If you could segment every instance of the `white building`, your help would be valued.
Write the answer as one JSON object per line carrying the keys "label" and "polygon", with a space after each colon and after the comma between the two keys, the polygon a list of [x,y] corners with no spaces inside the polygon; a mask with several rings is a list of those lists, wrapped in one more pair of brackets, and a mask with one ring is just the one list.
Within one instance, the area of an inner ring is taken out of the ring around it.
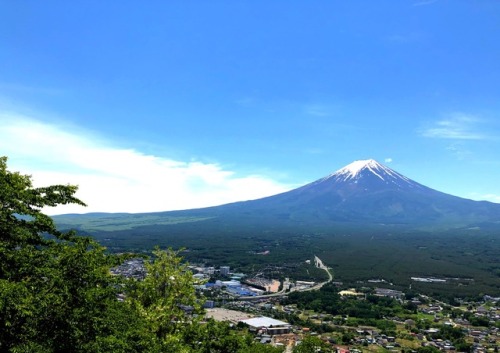
{"label": "white building", "polygon": [[221,266],[220,269],[220,274],[224,276],[228,276],[230,273],[230,267],[228,266]]}
{"label": "white building", "polygon": [[261,317],[252,318],[244,320],[239,321],[248,325],[250,329],[254,331],[262,330],[267,332],[267,333],[272,335],[277,334],[282,334],[290,332],[290,324],[286,322],[263,316]]}

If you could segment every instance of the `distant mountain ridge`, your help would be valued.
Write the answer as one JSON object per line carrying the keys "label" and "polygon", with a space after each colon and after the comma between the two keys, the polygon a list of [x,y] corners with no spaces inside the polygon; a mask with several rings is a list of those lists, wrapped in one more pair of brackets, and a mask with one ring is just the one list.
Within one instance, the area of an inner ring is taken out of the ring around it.
{"label": "distant mountain ridge", "polygon": [[[254,226],[292,225],[333,227],[338,224],[354,224],[360,226],[371,224],[395,225],[415,228],[421,225],[450,228],[472,226],[484,224],[500,226],[500,204],[483,201],[474,201],[439,192],[414,181],[372,159],[355,161],[332,174],[296,189],[284,193],[255,200],[238,202],[219,206],[189,210],[143,214],[161,219],[162,217],[181,218],[187,221],[239,224],[250,224]],[[55,216],[56,221],[64,224],[77,223],[78,216],[74,216],[73,222],[64,222],[69,218],[64,216]],[[155,220],[150,218],[151,224],[155,224]],[[128,216],[137,218],[138,214]]]}

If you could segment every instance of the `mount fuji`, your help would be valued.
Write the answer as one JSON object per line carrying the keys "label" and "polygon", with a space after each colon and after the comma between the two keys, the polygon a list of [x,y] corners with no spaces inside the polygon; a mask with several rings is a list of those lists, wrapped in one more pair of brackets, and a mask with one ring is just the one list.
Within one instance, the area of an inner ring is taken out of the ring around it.
{"label": "mount fuji", "polygon": [[[372,159],[355,161],[332,174],[291,191],[264,198],[199,209],[153,213],[148,214],[148,222],[141,221],[140,214],[128,215],[130,219],[140,220],[141,226],[165,224],[162,218],[178,219],[174,222],[177,228],[186,223],[195,223],[199,226],[210,228],[233,228],[238,225],[262,229],[276,229],[280,227],[315,227],[328,228],[340,225],[362,226],[367,225],[391,225],[414,228],[425,227],[453,228],[487,226],[500,228],[500,204],[483,201],[474,201],[439,192],[416,182],[385,166]],[[64,215],[55,217],[57,223],[78,226],[79,216],[68,217]],[[101,223],[104,214],[98,214]],[[80,217],[92,217],[91,213]],[[119,216],[127,219],[127,213]]]}
{"label": "mount fuji", "polygon": [[221,216],[229,214],[243,218],[260,214],[262,218],[268,218],[273,215],[282,221],[311,224],[344,222],[349,223],[377,223],[406,225],[425,224],[436,224],[462,226],[469,224],[484,222],[500,222],[500,205],[483,201],[474,201],[439,192],[416,182],[385,166],[372,159],[356,161],[323,178],[293,190],[280,194],[256,200],[241,202],[198,210],[205,212],[215,212]]}

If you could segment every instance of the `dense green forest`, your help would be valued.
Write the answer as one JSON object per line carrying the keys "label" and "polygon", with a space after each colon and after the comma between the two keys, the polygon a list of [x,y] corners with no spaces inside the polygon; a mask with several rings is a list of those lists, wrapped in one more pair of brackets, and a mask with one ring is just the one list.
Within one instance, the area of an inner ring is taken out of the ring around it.
{"label": "dense green forest", "polygon": [[[29,176],[7,171],[7,158],[1,157],[0,165],[0,352],[186,352],[262,352],[266,353],[280,352],[280,349],[256,343],[248,333],[232,329],[228,324],[204,320],[199,298],[195,295],[192,275],[175,250],[153,250],[154,261],[147,263],[147,277],[141,282],[110,276],[110,268],[124,260],[124,256],[108,254],[104,247],[91,238],[79,236],[72,232],[59,232],[50,218],[40,211],[45,206],[73,203],[84,204],[74,196],[77,187],[68,185],[56,185],[40,188],[33,187]],[[125,300],[118,300],[118,294],[125,294]]]}
{"label": "dense green forest", "polygon": [[[295,224],[275,224],[263,214],[261,220],[248,223],[239,219],[221,221],[216,219],[195,219],[175,218],[158,213],[132,215],[106,214],[78,217],[68,215],[55,217],[62,224],[68,227],[72,225],[92,236],[113,252],[133,251],[138,252],[148,252],[156,245],[188,250],[182,254],[192,263],[203,263],[217,266],[226,265],[248,273],[271,267],[281,267],[281,276],[296,279],[311,279],[323,281],[325,273],[305,265],[305,260],[312,260],[316,254],[325,264],[333,269],[336,281],[341,281],[348,286],[357,286],[359,281],[366,282],[371,279],[383,279],[404,291],[411,288],[419,292],[449,300],[455,297],[475,298],[485,294],[500,296],[500,266],[498,262],[500,243],[498,228],[479,227],[475,228],[458,228],[449,230],[425,229],[420,230],[376,225],[368,226],[338,225],[334,227],[309,226],[305,227]],[[413,282],[410,277],[434,277],[446,279],[446,282],[436,283]],[[266,257],[258,254],[263,252],[267,252]]]}

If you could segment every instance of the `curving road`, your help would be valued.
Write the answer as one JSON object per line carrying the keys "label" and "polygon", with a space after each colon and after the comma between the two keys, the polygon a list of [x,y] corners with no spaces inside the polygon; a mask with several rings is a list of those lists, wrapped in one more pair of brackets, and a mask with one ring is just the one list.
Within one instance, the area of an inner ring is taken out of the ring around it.
{"label": "curving road", "polygon": [[[327,281],[318,284],[309,288],[297,291],[308,291],[317,290],[326,284],[333,280],[333,276],[328,267],[324,265],[321,259],[315,255],[314,259],[315,261],[315,266],[326,271],[329,277]],[[274,297],[278,297],[283,296],[288,294],[283,288],[280,292],[258,296],[244,297],[240,297],[236,300],[256,300]]]}
{"label": "curving road", "polygon": [[321,259],[315,255],[315,266],[326,271],[329,277],[327,281],[323,282],[320,283],[314,286],[303,290],[304,291],[318,290],[319,289],[326,284],[332,281],[333,280],[333,276],[328,267],[324,265]]}

